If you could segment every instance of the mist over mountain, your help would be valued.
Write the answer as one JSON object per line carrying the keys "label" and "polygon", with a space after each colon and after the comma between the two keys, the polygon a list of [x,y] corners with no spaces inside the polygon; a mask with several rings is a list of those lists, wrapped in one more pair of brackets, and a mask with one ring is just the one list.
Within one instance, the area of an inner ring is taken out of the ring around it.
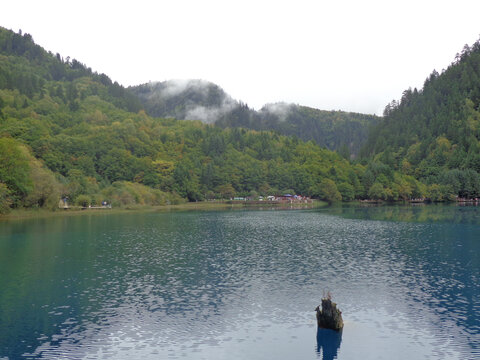
{"label": "mist over mountain", "polygon": [[313,141],[331,150],[341,151],[345,157],[355,157],[368,135],[369,128],[377,124],[379,118],[374,115],[370,115],[337,111],[325,111],[298,105],[281,102],[271,104],[267,104],[258,111],[250,108],[240,101],[235,100],[216,84],[202,80],[170,80],[170,81],[150,83],[128,88],[139,97],[149,115],[159,117],[171,117],[181,120],[200,120],[206,123],[212,123],[223,128],[231,128],[238,127],[256,130],[273,130],[284,135],[293,135],[305,141]]}
{"label": "mist over mountain", "polygon": [[233,99],[218,86],[210,82],[197,79],[191,79],[187,80],[172,80],[161,82],[155,82],[128,88],[140,98],[146,110],[151,116],[162,117],[172,117],[181,120],[200,120],[206,123],[213,123],[221,116],[229,112],[240,104]]}

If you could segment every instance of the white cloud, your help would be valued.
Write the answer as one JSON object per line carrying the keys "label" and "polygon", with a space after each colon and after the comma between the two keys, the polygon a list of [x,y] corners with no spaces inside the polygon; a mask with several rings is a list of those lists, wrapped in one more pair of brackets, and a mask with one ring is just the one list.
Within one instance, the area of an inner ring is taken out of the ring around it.
{"label": "white cloud", "polygon": [[[195,79],[172,79],[162,83],[162,87],[159,95],[164,98],[169,98],[178,95],[184,91],[188,88],[192,88],[196,90],[207,91],[207,87],[209,84],[209,82],[203,80]],[[150,86],[155,86],[159,83],[151,83]]]}
{"label": "white cloud", "polygon": [[264,110],[269,112],[275,115],[279,118],[280,121],[285,121],[291,110],[294,105],[290,103],[280,102],[278,103],[269,103],[264,106],[261,110]]}

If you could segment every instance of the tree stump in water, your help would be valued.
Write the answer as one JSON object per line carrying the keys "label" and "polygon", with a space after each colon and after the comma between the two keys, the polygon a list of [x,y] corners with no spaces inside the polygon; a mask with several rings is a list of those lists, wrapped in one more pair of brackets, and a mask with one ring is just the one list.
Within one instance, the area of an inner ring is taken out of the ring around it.
{"label": "tree stump in water", "polygon": [[336,304],[332,302],[330,298],[323,298],[320,311],[320,305],[315,308],[317,318],[318,326],[322,328],[330,329],[338,331],[342,330],[344,325],[341,313]]}

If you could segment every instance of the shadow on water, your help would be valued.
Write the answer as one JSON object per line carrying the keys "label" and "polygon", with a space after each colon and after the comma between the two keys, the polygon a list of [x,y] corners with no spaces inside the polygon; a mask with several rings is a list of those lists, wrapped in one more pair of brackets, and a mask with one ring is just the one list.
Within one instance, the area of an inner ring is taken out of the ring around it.
{"label": "shadow on water", "polygon": [[330,360],[337,359],[339,349],[341,344],[342,338],[342,331],[336,331],[328,329],[317,328],[317,346],[316,350],[318,357],[324,360]]}

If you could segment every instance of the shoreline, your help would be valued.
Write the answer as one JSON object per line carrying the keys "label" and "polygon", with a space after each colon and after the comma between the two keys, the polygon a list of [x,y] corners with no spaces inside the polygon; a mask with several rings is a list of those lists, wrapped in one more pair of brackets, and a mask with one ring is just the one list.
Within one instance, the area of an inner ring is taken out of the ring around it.
{"label": "shoreline", "polygon": [[328,203],[316,199],[313,203],[305,204],[301,203],[297,204],[249,204],[248,202],[234,203],[230,201],[214,202],[203,201],[201,202],[190,202],[172,205],[158,205],[154,206],[146,205],[132,205],[123,207],[104,209],[71,209],[65,210],[60,208],[55,210],[39,209],[13,209],[9,214],[0,215],[0,221],[20,220],[27,219],[55,217],[91,215],[104,215],[126,213],[180,211],[202,211],[215,210],[248,209],[277,209],[281,210],[286,209],[310,209],[324,207],[328,206]]}
{"label": "shoreline", "polygon": [[[266,203],[233,202],[229,200],[223,201],[212,201],[190,202],[172,205],[132,205],[114,208],[90,209],[71,209],[65,210],[60,208],[55,210],[39,209],[15,209],[8,213],[0,216],[0,222],[17,220],[41,218],[73,216],[81,216],[88,215],[93,216],[126,213],[141,213],[177,211],[206,211],[251,209],[264,210],[290,210],[313,209],[331,207],[336,207],[340,203],[327,204],[329,203],[319,200],[315,200],[311,203],[306,204],[302,203],[281,203],[275,204],[264,202]],[[413,207],[434,205],[437,203],[429,203],[397,202],[393,203],[385,202],[364,202],[359,200],[340,204],[347,207],[353,206],[364,207],[381,207],[387,205],[396,205]],[[475,205],[479,203],[472,203],[450,202],[445,204],[460,206]]]}

